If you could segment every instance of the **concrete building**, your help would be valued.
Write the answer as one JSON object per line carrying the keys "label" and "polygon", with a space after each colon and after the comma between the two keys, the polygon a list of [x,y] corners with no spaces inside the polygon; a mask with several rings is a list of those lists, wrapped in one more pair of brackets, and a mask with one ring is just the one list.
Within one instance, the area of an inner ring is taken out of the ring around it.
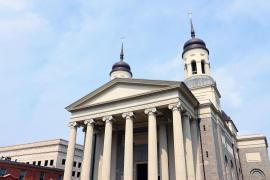
{"label": "concrete building", "polygon": [[184,82],[178,81],[171,81],[140,79],[133,78],[130,66],[124,61],[123,44],[120,55],[120,61],[113,65],[110,75],[110,81],[99,88],[78,100],[66,108],[71,114],[69,125],[70,135],[64,176],[64,180],[71,180],[77,129],[81,127],[86,128],[84,154],[83,159],[81,179],[86,180],[159,180],[250,180],[256,179],[265,180],[270,179],[266,137],[260,135],[238,136],[238,131],[233,121],[222,109],[220,102],[221,95],[211,74],[209,52],[204,41],[196,37],[193,25],[191,20],[191,38],[184,44],[182,56],[184,67]]}
{"label": "concrete building", "polygon": [[[8,157],[12,161],[23,162],[27,164],[35,165],[37,166],[52,167],[60,169],[64,169],[66,161],[66,157],[68,141],[61,139],[56,139],[54,140],[43,141],[24,144],[9,146],[4,147],[0,147],[0,157]],[[81,172],[81,168],[83,152],[83,146],[76,144],[75,149],[74,158],[72,166],[72,175],[73,179],[79,179]]]}
{"label": "concrete building", "polygon": [[7,160],[0,160],[0,180],[5,179],[24,180],[38,180],[36,179],[43,180],[62,180],[64,171],[62,170],[64,169],[60,169],[49,167],[37,166],[29,164]]}

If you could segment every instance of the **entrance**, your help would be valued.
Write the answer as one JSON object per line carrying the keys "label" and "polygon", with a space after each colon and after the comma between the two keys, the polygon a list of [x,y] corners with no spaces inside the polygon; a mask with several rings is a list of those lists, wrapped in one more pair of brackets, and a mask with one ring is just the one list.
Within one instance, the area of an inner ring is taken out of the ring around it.
{"label": "entrance", "polygon": [[137,172],[136,172],[137,174],[137,180],[147,180],[148,176],[147,178],[148,170],[147,163],[143,163],[141,164],[137,164],[137,168],[136,166]]}

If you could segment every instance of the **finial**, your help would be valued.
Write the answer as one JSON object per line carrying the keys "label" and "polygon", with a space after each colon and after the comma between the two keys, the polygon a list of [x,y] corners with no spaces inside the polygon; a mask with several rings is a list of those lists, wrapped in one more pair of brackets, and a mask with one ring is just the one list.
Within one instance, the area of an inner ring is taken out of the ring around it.
{"label": "finial", "polygon": [[123,45],[123,41],[122,43],[120,57],[120,61],[123,61],[124,59]]}
{"label": "finial", "polygon": [[195,38],[195,32],[192,20],[192,12],[189,12],[188,14],[189,16],[191,28],[191,37],[194,38]]}
{"label": "finial", "polygon": [[120,61],[123,61],[124,59],[124,54],[123,45],[123,41],[125,38],[126,37],[121,37],[122,41],[121,50],[120,57]]}

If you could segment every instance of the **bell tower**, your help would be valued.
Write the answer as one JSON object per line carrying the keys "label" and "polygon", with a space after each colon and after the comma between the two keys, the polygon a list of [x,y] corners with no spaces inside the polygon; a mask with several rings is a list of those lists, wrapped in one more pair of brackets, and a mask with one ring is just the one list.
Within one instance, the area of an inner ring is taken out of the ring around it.
{"label": "bell tower", "polygon": [[209,55],[209,51],[206,44],[203,40],[196,37],[191,15],[189,12],[189,16],[191,31],[191,38],[184,44],[183,48],[182,57],[184,64],[184,75],[186,84],[195,96],[199,101],[201,103],[206,103],[210,102],[213,103],[216,108],[220,110],[220,98],[221,96],[217,88],[215,80],[211,77],[210,68]]}

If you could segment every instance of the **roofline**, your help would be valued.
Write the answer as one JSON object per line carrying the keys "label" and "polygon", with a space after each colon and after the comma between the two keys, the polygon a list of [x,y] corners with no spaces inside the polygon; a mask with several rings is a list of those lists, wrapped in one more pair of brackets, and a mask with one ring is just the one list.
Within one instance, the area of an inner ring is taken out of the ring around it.
{"label": "roofline", "polygon": [[62,169],[51,167],[40,166],[31,164],[27,164],[22,162],[18,162],[6,160],[1,160],[0,158],[0,163],[10,164],[15,165],[19,165],[26,166],[30,168],[44,169],[57,171],[62,172],[64,172],[64,170]]}
{"label": "roofline", "polygon": [[[53,143],[53,141],[58,141],[61,143],[58,144],[64,144],[62,143],[61,142],[65,141],[64,142],[68,143],[68,141],[64,139],[59,138],[59,139],[44,140],[31,142],[18,144],[11,145],[5,146],[1,146],[0,148],[0,152],[3,149],[10,148],[20,149],[25,148],[29,148],[27,147],[20,147],[18,146],[28,146],[37,144],[42,143],[51,143],[48,145],[52,145],[57,144],[59,143]],[[75,145],[81,148],[83,148],[83,146],[79,144],[77,144]],[[41,145],[39,146],[43,146],[45,145]],[[17,146],[19,147],[18,148],[15,147]]]}
{"label": "roofline", "polygon": [[242,141],[251,140],[264,139],[266,146],[268,149],[268,144],[267,137],[263,134],[248,134],[244,135],[238,135],[237,137],[237,141]]}

